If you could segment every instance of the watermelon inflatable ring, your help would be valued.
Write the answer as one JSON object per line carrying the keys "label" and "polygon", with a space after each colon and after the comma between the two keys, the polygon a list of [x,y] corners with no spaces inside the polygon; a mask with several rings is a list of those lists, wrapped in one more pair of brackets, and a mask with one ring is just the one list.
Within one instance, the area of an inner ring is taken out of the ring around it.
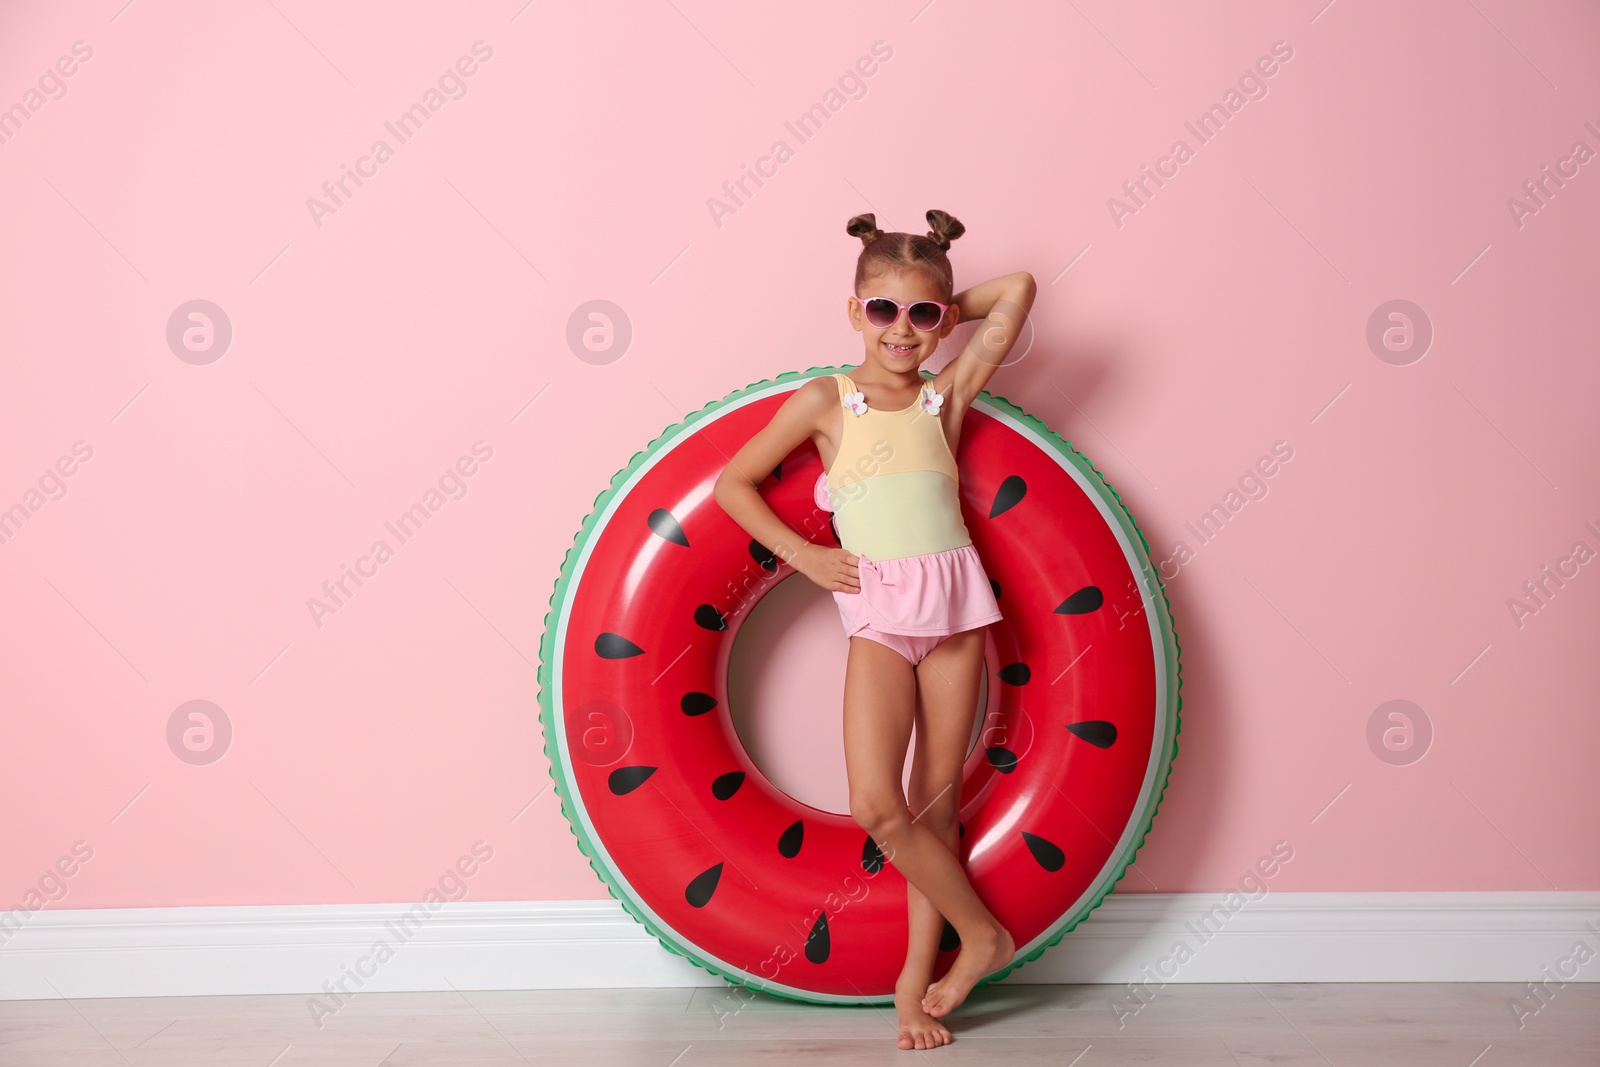
{"label": "watermelon inflatable ring", "polygon": [[[737,629],[760,597],[785,578],[808,582],[744,532],[713,500],[714,482],[731,457],[805,380],[843,368],[815,367],[755,383],[693,413],[638,452],[600,495],[564,560],[545,620],[538,675],[544,747],[560,802],[581,850],[614,897],[668,949],[721,977],[776,996],[822,1004],[890,1003],[907,942],[906,883],[852,818],[802,804],[774,786],[747,755],[728,714],[727,670]],[[1033,417],[985,391],[966,414],[958,453],[964,518],[1006,617],[989,628],[988,695],[981,738],[965,764],[960,810],[962,859],[977,892],[1017,941],[1014,961],[982,981],[995,981],[1040,955],[1086,917],[1119,881],[1151,826],[1177,752],[1180,700],[1179,650],[1167,600],[1138,529],[1112,489],[1081,454]],[[829,515],[812,496],[821,458],[808,441],[764,478],[758,489],[780,518],[815,542],[838,545]],[[818,694],[818,723],[842,730],[841,694]],[[947,967],[959,945],[948,925],[938,968]]]}

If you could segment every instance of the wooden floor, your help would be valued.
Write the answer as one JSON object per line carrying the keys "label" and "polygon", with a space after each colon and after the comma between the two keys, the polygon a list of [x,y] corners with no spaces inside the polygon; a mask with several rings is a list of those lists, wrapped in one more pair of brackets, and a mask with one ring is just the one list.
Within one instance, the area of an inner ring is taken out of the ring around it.
{"label": "wooden floor", "polygon": [[1168,1064],[1190,1067],[1261,1065],[1384,1065],[1468,1067],[1600,1065],[1600,985],[1568,983],[1520,1026],[1510,1003],[1527,991],[1513,984],[1253,984],[1165,985],[1140,1007],[1118,986],[1001,985],[979,989],[952,1018],[953,1045],[925,1052],[899,1052],[891,1009],[805,1006],[724,988],[358,994],[317,1027],[304,995],[0,1002],[0,1065],[72,1067],[227,1065],[270,1067],[305,1065],[500,1067],[538,1063],[680,1067],[802,1061],[833,1065],[903,1063],[934,1057],[941,1064],[1069,1065]]}

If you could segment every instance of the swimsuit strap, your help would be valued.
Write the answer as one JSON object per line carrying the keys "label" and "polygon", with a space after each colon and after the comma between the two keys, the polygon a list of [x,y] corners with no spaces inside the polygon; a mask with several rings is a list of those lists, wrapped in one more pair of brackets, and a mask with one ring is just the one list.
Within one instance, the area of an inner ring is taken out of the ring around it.
{"label": "swimsuit strap", "polygon": [[[841,373],[835,373],[830,376],[835,379],[836,385],[841,402],[848,393],[860,392],[859,388],[848,375]],[[876,412],[880,414],[900,414],[918,407],[924,389],[931,388],[932,379],[923,378],[919,384],[918,399],[903,409],[884,412],[869,406],[869,412]]]}

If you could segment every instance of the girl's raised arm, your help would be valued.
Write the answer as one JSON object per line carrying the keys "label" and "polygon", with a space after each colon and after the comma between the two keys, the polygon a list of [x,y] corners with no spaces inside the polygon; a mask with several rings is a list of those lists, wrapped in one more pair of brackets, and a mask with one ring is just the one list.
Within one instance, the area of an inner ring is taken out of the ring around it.
{"label": "girl's raised arm", "polygon": [[939,375],[951,374],[950,402],[954,409],[964,410],[974,401],[1019,339],[1037,290],[1033,277],[1025,271],[994,278],[956,294],[954,300],[960,311],[960,321],[984,319],[960,354]]}

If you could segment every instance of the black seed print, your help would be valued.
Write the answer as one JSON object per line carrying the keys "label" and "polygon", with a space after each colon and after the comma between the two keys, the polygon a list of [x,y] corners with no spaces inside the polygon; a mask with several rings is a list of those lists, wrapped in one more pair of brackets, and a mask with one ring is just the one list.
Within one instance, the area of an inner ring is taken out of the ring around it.
{"label": "black seed print", "polygon": [[1086,614],[1094,612],[1102,606],[1104,599],[1102,592],[1098,587],[1091,585],[1082,588],[1063,601],[1053,612],[1059,614]]}
{"label": "black seed print", "polygon": [[1015,769],[1019,757],[1012,751],[1000,745],[986,748],[986,755],[989,763],[1000,773],[1009,774]]}
{"label": "black seed print", "polygon": [[869,834],[865,840],[862,851],[861,863],[865,871],[874,875],[883,869],[885,861],[884,853]]}
{"label": "black seed print", "polygon": [[948,952],[957,950],[960,946],[960,940],[959,933],[950,922],[946,919],[938,947],[940,952]]}
{"label": "black seed print", "polygon": [[726,618],[713,606],[709,604],[701,604],[694,610],[694,622],[705,630],[720,631],[728,629]]}
{"label": "black seed print", "polygon": [[783,475],[782,462],[780,461],[778,465],[775,466],[771,472],[771,477],[781,481]]}
{"label": "black seed print", "polygon": [[772,550],[752,539],[749,544],[749,552],[753,559],[765,570],[770,574],[775,574],[778,569],[777,557]]}
{"label": "black seed print", "polygon": [[690,716],[698,716],[710,711],[716,707],[718,702],[715,698],[708,694],[696,691],[691,691],[684,694],[680,701],[680,707],[684,714]]}
{"label": "black seed print", "polygon": [[656,508],[648,516],[647,523],[652,532],[664,539],[688,548],[689,542],[678,520],[665,508]]}
{"label": "black seed print", "polygon": [[620,659],[642,654],[644,650],[626,638],[613,632],[603,632],[595,638],[595,652],[605,659]]}
{"label": "black seed print", "polygon": [[692,906],[698,908],[704,907],[710,900],[718,885],[724,864],[719,863],[700,874],[688,883],[685,892],[686,901]]}
{"label": "black seed print", "polygon": [[1066,729],[1080,738],[1101,749],[1106,749],[1112,746],[1117,738],[1117,731],[1114,723],[1098,720],[1066,724]]}
{"label": "black seed print", "polygon": [[1013,507],[1023,499],[1027,491],[1025,480],[1016,474],[1005,478],[996,493],[989,516],[992,519]]}
{"label": "black seed print", "polygon": [[989,580],[994,597],[999,600],[1001,596],[1001,587],[997,580],[991,577]]}
{"label": "black seed print", "polygon": [[1000,680],[1008,684],[1020,686],[1027,684],[1031,676],[1031,670],[1025,662],[1017,662],[1002,667],[998,673]]}
{"label": "black seed print", "polygon": [[611,773],[608,778],[608,785],[612,793],[619,796],[625,795],[637,788],[658,769],[653,766],[638,765],[619,768]]}
{"label": "black seed print", "polygon": [[806,939],[805,956],[811,963],[820,964],[827,962],[831,952],[831,942],[827,919],[827,915],[824,910],[818,917]]}
{"label": "black seed print", "polygon": [[1060,848],[1045,838],[1024,831],[1020,831],[1032,855],[1045,870],[1052,872],[1060,870],[1065,862],[1065,856]]}
{"label": "black seed print", "polygon": [[712,791],[717,800],[726,800],[730,798],[739,790],[745,779],[745,772],[737,771],[725,773],[719,776],[712,782]]}
{"label": "black seed print", "polygon": [[803,820],[797,820],[783,832],[778,841],[778,850],[783,857],[791,859],[798,855],[802,845],[804,832],[804,825]]}
{"label": "black seed print", "polygon": [[828,524],[833,538],[836,544],[842,544],[834,519],[830,513]]}
{"label": "black seed print", "polygon": [[965,838],[965,828],[964,821],[958,820],[958,841]]}

